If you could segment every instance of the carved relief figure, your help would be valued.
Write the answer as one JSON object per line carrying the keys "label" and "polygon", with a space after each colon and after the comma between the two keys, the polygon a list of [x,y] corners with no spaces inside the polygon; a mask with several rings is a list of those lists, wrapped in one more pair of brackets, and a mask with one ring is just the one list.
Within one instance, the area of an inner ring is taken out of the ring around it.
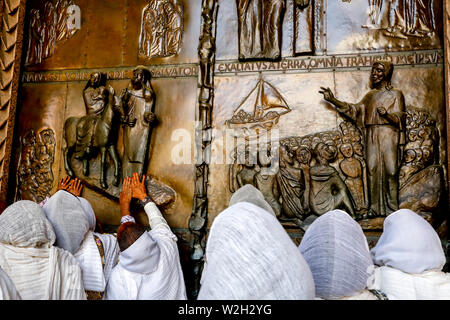
{"label": "carved relief figure", "polygon": [[239,45],[239,59],[280,59],[281,53],[282,20],[284,16],[285,8],[285,0],[236,0],[238,19]]}
{"label": "carved relief figure", "polygon": [[333,105],[340,114],[357,124],[364,133],[365,141],[365,158],[367,163],[370,207],[367,217],[384,216],[398,210],[398,193],[399,189],[397,176],[401,159],[399,155],[405,142],[405,110],[404,97],[402,92],[393,88],[390,83],[393,71],[393,64],[386,61],[378,61],[373,64],[370,80],[371,91],[365,95],[361,102],[354,104],[343,102],[336,99],[329,88],[321,88],[325,99]]}
{"label": "carved relief figure", "polygon": [[172,56],[178,54],[180,49],[183,29],[183,8],[181,3],[177,0],[153,0],[144,8],[142,16],[141,31],[139,43],[139,54],[147,58]]}
{"label": "carved relief figure", "polygon": [[279,171],[276,176],[281,196],[281,206],[282,218],[290,219],[295,218],[303,219],[305,214],[304,193],[306,188],[305,185],[305,179],[303,171],[299,166],[295,164],[296,160],[292,154],[291,154],[286,146],[280,145],[280,162]]}
{"label": "carved relief figure", "polygon": [[54,178],[52,168],[54,160],[56,142],[53,130],[48,128],[44,128],[39,131],[37,135],[33,129],[28,131],[21,140],[21,150],[18,167],[16,201],[21,200],[31,200],[39,203],[49,195],[52,188]]}
{"label": "carved relief figure", "polygon": [[435,21],[433,5],[433,0],[369,0],[368,20],[367,24],[363,25],[364,28],[383,30],[385,36],[402,39],[408,39],[408,37],[433,37],[435,32]]}
{"label": "carved relief figure", "polygon": [[[62,0],[58,0],[55,5],[50,1],[46,1],[42,11],[38,9],[32,9],[30,12],[29,40],[28,49],[25,65],[32,65],[41,63],[45,59],[51,57],[54,53],[57,42],[68,39],[76,33],[77,29],[76,27],[69,27],[69,20],[74,18],[69,10],[75,6],[72,1]],[[78,15],[75,19],[81,19]],[[78,11],[79,13],[79,7],[77,7]]]}
{"label": "carved relief figure", "polygon": [[316,164],[310,168],[311,187],[310,190],[310,205],[313,212],[320,215],[337,208],[343,209],[355,218],[354,206],[349,192],[347,187],[334,167],[330,166],[329,162],[333,162],[337,155],[337,150],[335,146],[328,145],[320,141],[314,148],[314,153]]}
{"label": "carved relief figure", "polygon": [[124,114],[122,121],[124,150],[123,161],[123,177],[131,176],[135,171],[141,175],[144,173],[144,167],[146,160],[151,133],[152,125],[156,118],[154,112],[155,98],[155,94],[151,85],[151,75],[149,70],[142,65],[133,70],[133,76],[128,87],[123,90],[120,96],[120,104]]}
{"label": "carved relief figure", "polygon": [[365,191],[363,180],[363,167],[360,161],[354,157],[353,158],[354,152],[352,145],[348,143],[345,143],[340,146],[340,150],[345,159],[340,162],[339,165],[340,168],[345,177],[344,181],[347,186],[354,201],[355,205],[355,211],[360,212],[365,208]]}
{"label": "carved relief figure", "polygon": [[83,175],[89,176],[89,160],[94,159],[99,151],[101,155],[101,164],[100,181],[102,188],[107,189],[106,176],[106,161],[109,154],[114,163],[114,185],[118,186],[120,182],[120,160],[115,145],[119,126],[117,114],[121,114],[121,110],[116,104],[114,89],[105,83],[106,76],[101,73],[92,73],[83,93],[83,99],[86,107],[87,115],[83,117],[70,117],[65,121],[64,130],[64,136],[66,143],[66,147],[64,150],[64,163],[67,174],[71,176],[75,176],[70,164],[73,153],[75,152],[75,158],[83,162]]}

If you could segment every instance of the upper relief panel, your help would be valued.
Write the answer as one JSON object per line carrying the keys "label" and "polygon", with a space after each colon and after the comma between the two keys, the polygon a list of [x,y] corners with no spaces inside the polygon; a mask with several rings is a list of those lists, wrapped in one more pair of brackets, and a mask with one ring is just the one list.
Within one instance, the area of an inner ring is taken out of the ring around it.
{"label": "upper relief panel", "polygon": [[442,2],[433,0],[305,0],[221,0],[218,16],[217,60],[278,60],[284,58],[299,56],[371,53],[390,51],[440,49],[442,29]]}
{"label": "upper relief panel", "polygon": [[26,53],[25,71],[59,70],[64,69],[95,68],[128,67],[138,65],[196,63],[198,59],[197,49],[200,27],[197,17],[200,16],[201,6],[200,1],[175,0],[110,0],[100,1],[78,0],[49,0],[43,1],[31,0],[27,8],[29,24],[25,37],[26,45],[24,49]]}
{"label": "upper relief panel", "polygon": [[352,53],[365,53],[379,51],[420,50],[441,48],[442,20],[442,1],[430,0],[366,0],[362,1],[348,0],[327,1],[327,12],[333,12],[327,16],[327,54]]}

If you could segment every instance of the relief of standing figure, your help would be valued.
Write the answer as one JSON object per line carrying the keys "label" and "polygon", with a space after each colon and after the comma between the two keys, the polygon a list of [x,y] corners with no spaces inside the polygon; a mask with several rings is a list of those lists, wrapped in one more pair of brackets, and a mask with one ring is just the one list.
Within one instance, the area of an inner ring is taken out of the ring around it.
{"label": "relief of standing figure", "polygon": [[120,105],[125,115],[122,120],[123,130],[124,155],[123,156],[123,178],[130,177],[136,171],[141,177],[144,172],[144,167],[148,151],[151,134],[152,125],[156,118],[154,112],[155,98],[155,94],[151,85],[151,74],[149,70],[143,66],[139,66],[133,70],[133,76],[128,87],[123,90],[120,97]]}
{"label": "relief of standing figure", "polygon": [[373,64],[370,79],[370,85],[371,91],[367,93],[359,103],[354,104],[341,101],[337,99],[329,88],[322,88],[319,92],[323,94],[326,101],[330,102],[339,113],[356,124],[364,134],[365,140],[365,159],[367,163],[370,207],[367,217],[386,216],[399,209],[398,196],[399,191],[398,178],[399,168],[402,157],[401,153],[405,142],[405,101],[402,91],[392,88],[391,81],[394,68],[393,63],[386,61],[378,61]]}

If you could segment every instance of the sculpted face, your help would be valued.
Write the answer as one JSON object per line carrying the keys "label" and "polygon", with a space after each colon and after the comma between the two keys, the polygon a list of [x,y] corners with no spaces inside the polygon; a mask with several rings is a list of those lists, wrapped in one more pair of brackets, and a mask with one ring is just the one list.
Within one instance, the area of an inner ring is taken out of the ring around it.
{"label": "sculpted face", "polygon": [[361,143],[355,143],[353,147],[355,154],[357,154],[359,156],[363,157],[364,153],[363,155],[363,147]]}
{"label": "sculpted face", "polygon": [[407,163],[410,163],[415,159],[416,155],[415,151],[411,149],[410,149],[406,151],[404,160],[406,164]]}
{"label": "sculpted face", "polygon": [[134,88],[137,89],[141,88],[143,83],[145,79],[145,75],[144,70],[140,69],[137,69],[133,71],[133,76],[131,80],[131,82]]}
{"label": "sculpted face", "polygon": [[345,158],[349,158],[353,156],[353,149],[351,144],[342,144],[340,148],[341,153],[343,154]]}
{"label": "sculpted face", "polygon": [[98,87],[100,83],[100,78],[101,80],[100,74],[96,72],[96,73],[91,74],[90,79],[90,85],[94,87]]}

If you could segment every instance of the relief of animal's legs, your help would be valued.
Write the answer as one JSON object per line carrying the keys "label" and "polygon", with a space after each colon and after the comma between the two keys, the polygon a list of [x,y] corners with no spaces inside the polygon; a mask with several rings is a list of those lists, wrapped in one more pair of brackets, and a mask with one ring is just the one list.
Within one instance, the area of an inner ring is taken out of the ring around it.
{"label": "relief of animal's legs", "polygon": [[120,158],[114,145],[111,145],[108,149],[110,155],[114,163],[114,169],[115,167],[114,174],[114,179],[113,184],[114,186],[118,186],[120,182],[121,164]]}
{"label": "relief of animal's legs", "polygon": [[102,188],[107,189],[108,187],[107,183],[106,182],[106,167],[107,153],[107,149],[106,147],[102,147],[100,150],[101,156],[101,162],[100,183],[102,187]]}

